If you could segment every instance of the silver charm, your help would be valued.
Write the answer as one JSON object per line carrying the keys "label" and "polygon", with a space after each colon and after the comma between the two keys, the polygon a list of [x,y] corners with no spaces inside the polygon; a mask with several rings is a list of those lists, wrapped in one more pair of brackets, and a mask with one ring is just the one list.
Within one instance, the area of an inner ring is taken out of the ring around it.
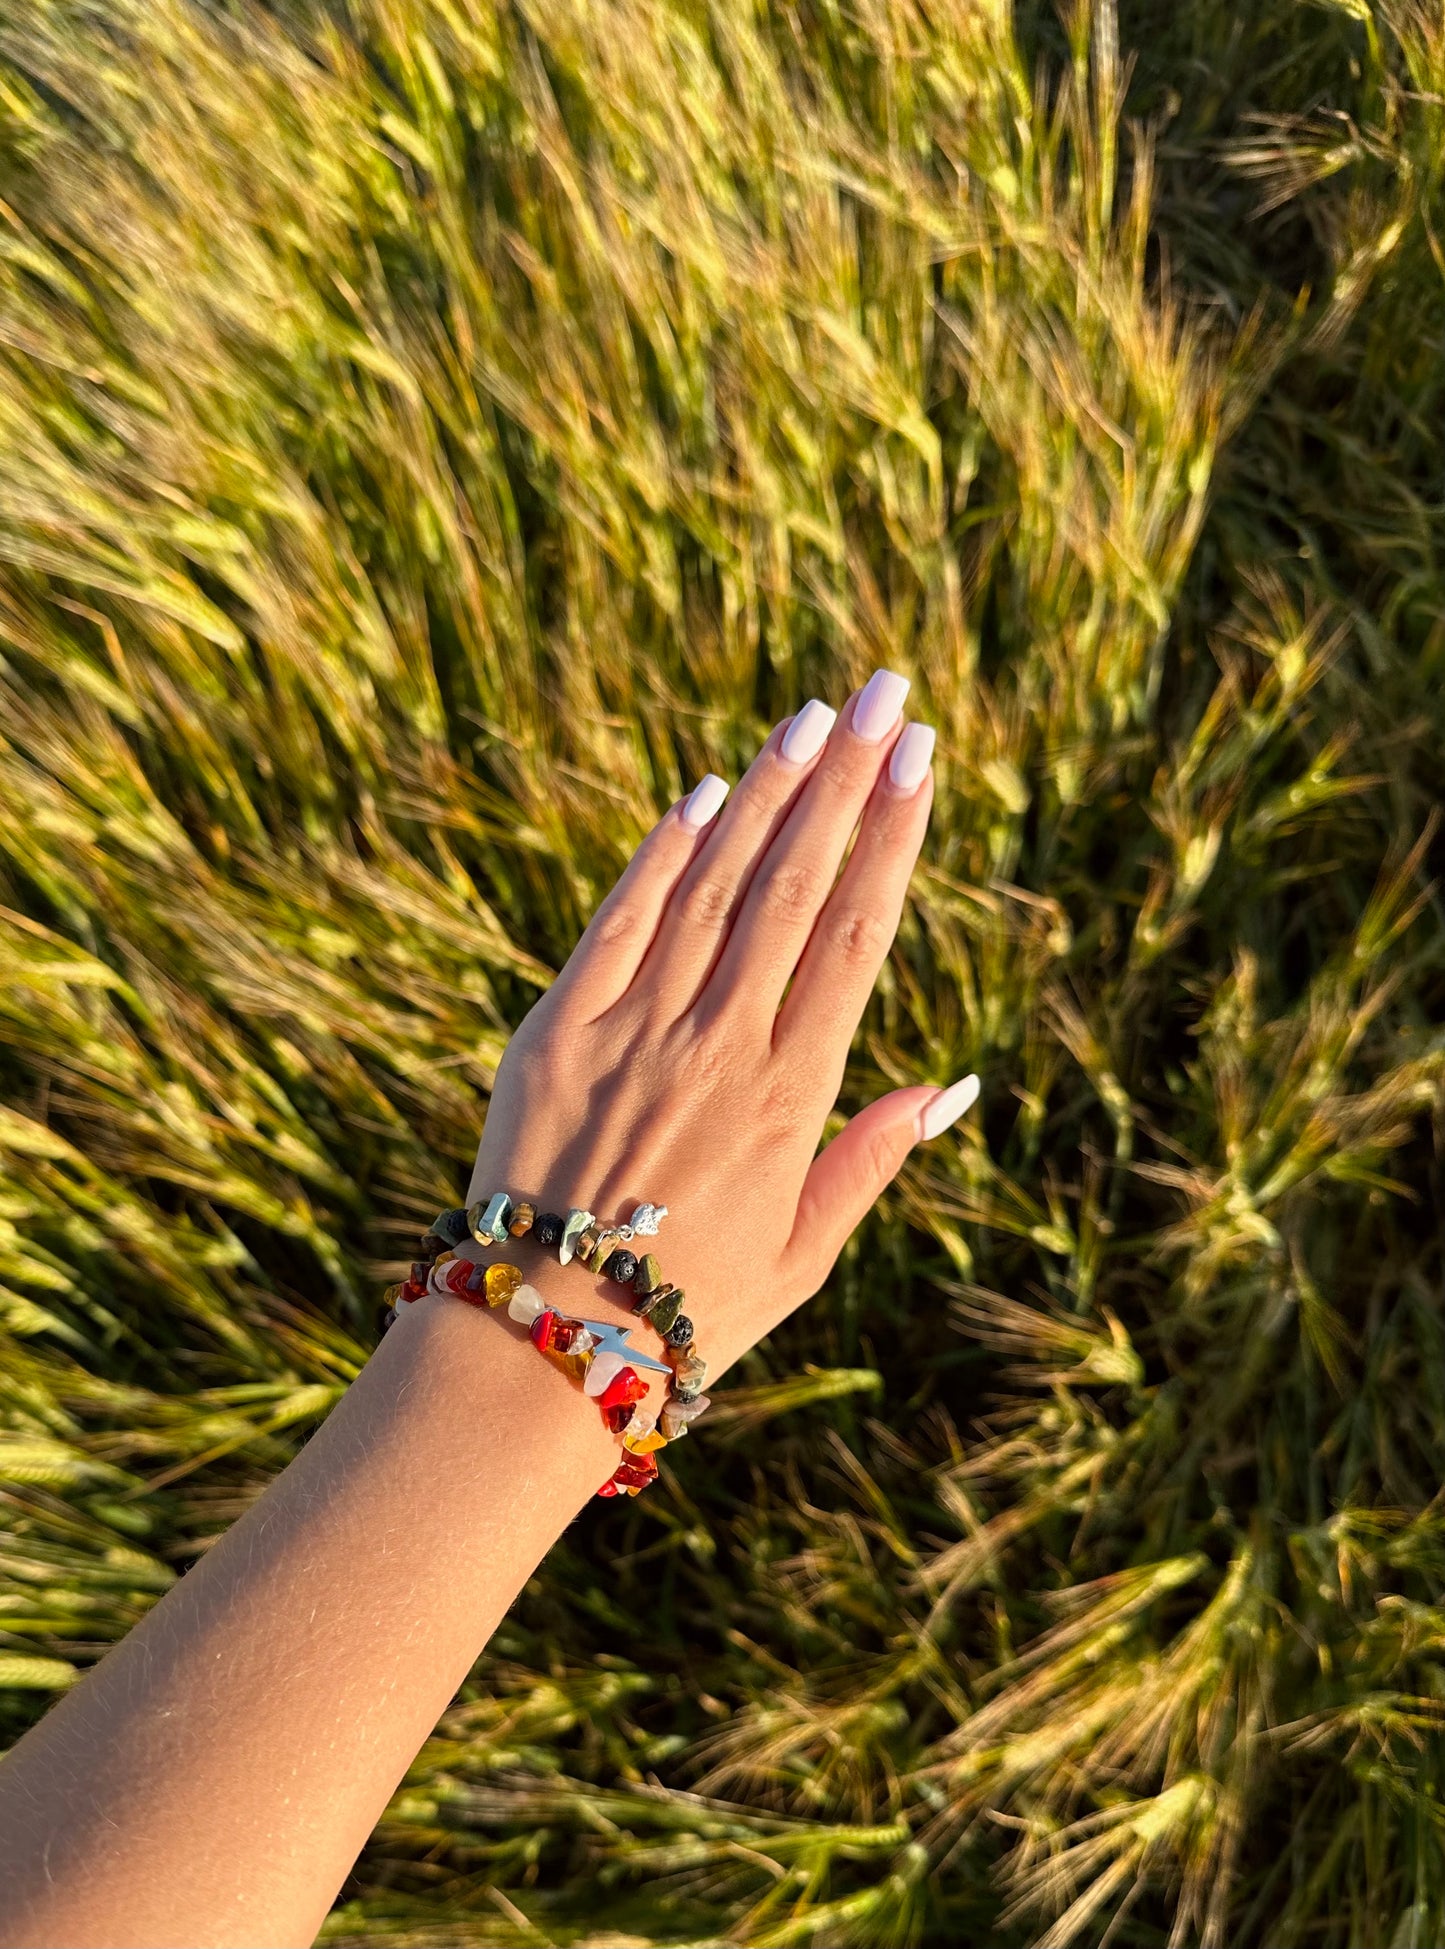
{"label": "silver charm", "polygon": [[632,1212],[626,1235],[651,1236],[658,1232],[662,1219],[668,1214],[668,1207],[664,1205],[658,1206],[648,1203],[643,1203]]}
{"label": "silver charm", "polygon": [[573,1258],[577,1241],[581,1234],[596,1222],[593,1213],[576,1207],[570,1208],[565,1221],[558,1254],[560,1264],[567,1265]]}
{"label": "silver charm", "polygon": [[616,1353],[635,1369],[651,1370],[670,1375],[673,1370],[664,1363],[642,1353],[630,1344],[631,1327],[619,1328],[609,1323],[583,1320],[583,1325],[595,1339],[594,1356],[604,1353]]}

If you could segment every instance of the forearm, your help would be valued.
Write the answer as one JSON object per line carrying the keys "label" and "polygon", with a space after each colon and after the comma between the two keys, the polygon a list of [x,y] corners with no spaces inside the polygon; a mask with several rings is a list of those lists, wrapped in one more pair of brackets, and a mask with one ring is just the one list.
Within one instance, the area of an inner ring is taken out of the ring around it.
{"label": "forearm", "polygon": [[395,1787],[514,1597],[560,1532],[612,1470],[618,1445],[595,1412],[504,1318],[446,1299],[423,1302],[386,1339],[323,1427],[270,1488],[129,1637],[0,1764],[0,1944],[308,1944]]}

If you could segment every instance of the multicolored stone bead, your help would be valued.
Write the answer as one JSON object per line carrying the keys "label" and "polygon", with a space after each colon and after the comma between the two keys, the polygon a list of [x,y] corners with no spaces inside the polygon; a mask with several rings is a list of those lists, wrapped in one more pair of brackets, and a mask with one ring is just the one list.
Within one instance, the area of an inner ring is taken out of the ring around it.
{"label": "multicolored stone bead", "polygon": [[445,1290],[465,1299],[474,1297],[477,1287],[484,1278],[484,1270],[475,1261],[456,1257],[447,1266],[441,1276],[441,1282]]}
{"label": "multicolored stone bead", "polygon": [[679,1313],[663,1336],[668,1345],[684,1347],[690,1343],[694,1336],[694,1325],[690,1317],[683,1313]]}
{"label": "multicolored stone bead", "polygon": [[487,1267],[484,1276],[484,1292],[487,1305],[493,1308],[509,1302],[523,1282],[522,1268],[508,1262],[496,1262]]}
{"label": "multicolored stone bead", "polygon": [[645,1454],[653,1452],[667,1445],[668,1438],[655,1426],[652,1430],[642,1434],[631,1431],[624,1437],[623,1448],[635,1454]]}
{"label": "multicolored stone bead", "polygon": [[529,1329],[529,1336],[536,1347],[545,1352],[551,1345],[559,1315],[552,1309],[548,1308],[534,1318]]}
{"label": "multicolored stone bead", "polygon": [[536,1243],[548,1248],[557,1246],[560,1241],[565,1221],[561,1215],[551,1212],[538,1214],[533,1227],[533,1237]]}
{"label": "multicolored stone bead", "polygon": [[637,1272],[637,1259],[630,1251],[623,1249],[614,1252],[604,1261],[602,1269],[607,1277],[620,1284],[629,1285]]}
{"label": "multicolored stone bead", "polygon": [[442,1212],[431,1224],[429,1231],[439,1236],[453,1247],[460,1245],[471,1235],[467,1209],[459,1207]]}
{"label": "multicolored stone bead", "polygon": [[517,1288],[508,1304],[508,1318],[527,1327],[547,1308],[547,1302],[532,1285],[524,1283]]}
{"label": "multicolored stone bead", "polygon": [[663,1277],[659,1261],[655,1254],[648,1252],[641,1258],[632,1282],[634,1291],[641,1297],[652,1293],[660,1289],[663,1283]]}
{"label": "multicolored stone bead", "polygon": [[686,1434],[690,1422],[699,1417],[710,1405],[709,1396],[698,1394],[688,1399],[682,1399],[674,1395],[663,1403],[658,1424],[660,1430],[669,1442],[675,1440]]}
{"label": "multicolored stone bead", "polygon": [[589,1269],[595,1272],[601,1272],[607,1260],[624,1244],[621,1233],[615,1228],[607,1228],[598,1232],[590,1249],[583,1255]]}
{"label": "multicolored stone bead", "polygon": [[628,1369],[628,1364],[624,1357],[614,1352],[605,1351],[596,1355],[591,1364],[583,1390],[591,1397],[601,1396],[617,1375]]}
{"label": "multicolored stone bead", "polygon": [[472,1236],[483,1245],[495,1244],[505,1237],[512,1210],[512,1201],[506,1192],[498,1192],[490,1197],[485,1204],[478,1203],[469,1207],[467,1217]]}
{"label": "multicolored stone bead", "polygon": [[515,1203],[508,1227],[508,1236],[519,1237],[524,1235],[531,1229],[536,1218],[536,1207],[531,1201],[522,1200]]}
{"label": "multicolored stone bead", "polygon": [[585,1262],[600,1236],[599,1228],[594,1225],[580,1233],[574,1243],[573,1256]]}
{"label": "multicolored stone bead", "polygon": [[598,1397],[600,1406],[604,1409],[625,1405],[632,1405],[644,1398],[647,1391],[647,1384],[631,1366],[624,1366],[612,1379]]}
{"label": "multicolored stone bead", "polygon": [[558,1247],[559,1262],[564,1265],[570,1263],[575,1251],[577,1241],[583,1232],[596,1222],[594,1214],[581,1208],[570,1208],[564,1222]]}
{"label": "multicolored stone bead", "polygon": [[672,1358],[675,1382],[674,1399],[696,1398],[705,1383],[708,1365],[690,1347],[678,1350]]}
{"label": "multicolored stone bead", "polygon": [[643,1317],[660,1335],[665,1336],[681,1312],[685,1296],[681,1289],[668,1286],[653,1296],[639,1309]]}

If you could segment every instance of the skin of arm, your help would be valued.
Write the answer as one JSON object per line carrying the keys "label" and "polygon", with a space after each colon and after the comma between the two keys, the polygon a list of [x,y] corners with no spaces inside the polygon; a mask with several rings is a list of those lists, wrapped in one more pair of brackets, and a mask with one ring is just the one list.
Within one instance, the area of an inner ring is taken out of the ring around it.
{"label": "skin of arm", "polygon": [[[507,1318],[436,1296],[407,1307],[343,1399],[278,1479],[123,1641],[0,1761],[0,1947],[309,1944],[399,1781],[528,1576],[614,1468],[620,1448],[598,1414]],[[685,800],[660,820],[598,911],[561,975],[514,1036],[498,1073],[468,1197],[504,1187],[559,1211],[578,1203],[610,1216],[648,1199],[671,1207],[659,1246],[669,1278],[685,1286],[712,1380],[820,1286],[844,1240],[920,1137],[934,1135],[972,1100],[967,1088],[904,1087],[870,1105],[815,1156],[856,1025],[894,934],[931,803],[930,737],[899,736],[903,682],[885,671],[850,699],[823,743],[800,761],[782,752],[790,724],[828,727],[831,713],[814,706],[776,728],[722,816],[691,825]],[[607,1283],[521,1240],[506,1250],[550,1304],[572,1314],[637,1324]]]}

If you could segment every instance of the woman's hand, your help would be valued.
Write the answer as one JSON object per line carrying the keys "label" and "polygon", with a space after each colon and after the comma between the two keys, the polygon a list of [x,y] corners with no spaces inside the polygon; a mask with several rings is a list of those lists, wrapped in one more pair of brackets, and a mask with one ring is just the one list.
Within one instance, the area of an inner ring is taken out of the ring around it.
{"label": "woman's hand", "polygon": [[[822,1285],[847,1237],[919,1139],[946,1129],[977,1097],[977,1079],[897,1089],[867,1107],[816,1157],[817,1142],[842,1080],[850,1043],[892,941],[931,807],[933,730],[900,719],[908,681],[882,669],[836,715],[817,699],[775,729],[725,806],[726,784],[711,775],[658,822],[592,920],[560,976],[515,1033],[499,1068],[468,1201],[503,1188],[561,1213],[576,1204],[616,1223],[644,1200],[670,1208],[656,1247],[668,1280],[682,1288],[712,1379]],[[625,1311],[577,1272],[575,1312]],[[838,870],[856,827],[859,835],[840,877]]]}
{"label": "woman's hand", "polygon": [[[439,1298],[402,1309],[415,1323],[388,1335],[329,1418],[272,1485],[108,1657],[10,1752],[0,1773],[0,1945],[309,1942],[389,1796],[495,1625],[555,1538],[616,1463],[615,1436],[500,1319]],[[643,1200],[670,1205],[658,1255],[686,1298],[710,1370],[720,1372],[822,1283],[842,1242],[919,1137],[935,1135],[972,1102],[977,1083],[900,1089],[867,1108],[815,1159],[817,1138],[840,1082],[851,1037],[892,937],[929,812],[931,731],[898,724],[906,684],[880,671],[838,718],[815,702],[770,738],[720,820],[721,781],[708,780],[660,822],[597,914],[557,983],[522,1025],[501,1066],[472,1184],[617,1218]],[[532,1247],[549,1301],[592,1314],[623,1309]],[[836,870],[861,815],[859,837],[840,880]]]}

